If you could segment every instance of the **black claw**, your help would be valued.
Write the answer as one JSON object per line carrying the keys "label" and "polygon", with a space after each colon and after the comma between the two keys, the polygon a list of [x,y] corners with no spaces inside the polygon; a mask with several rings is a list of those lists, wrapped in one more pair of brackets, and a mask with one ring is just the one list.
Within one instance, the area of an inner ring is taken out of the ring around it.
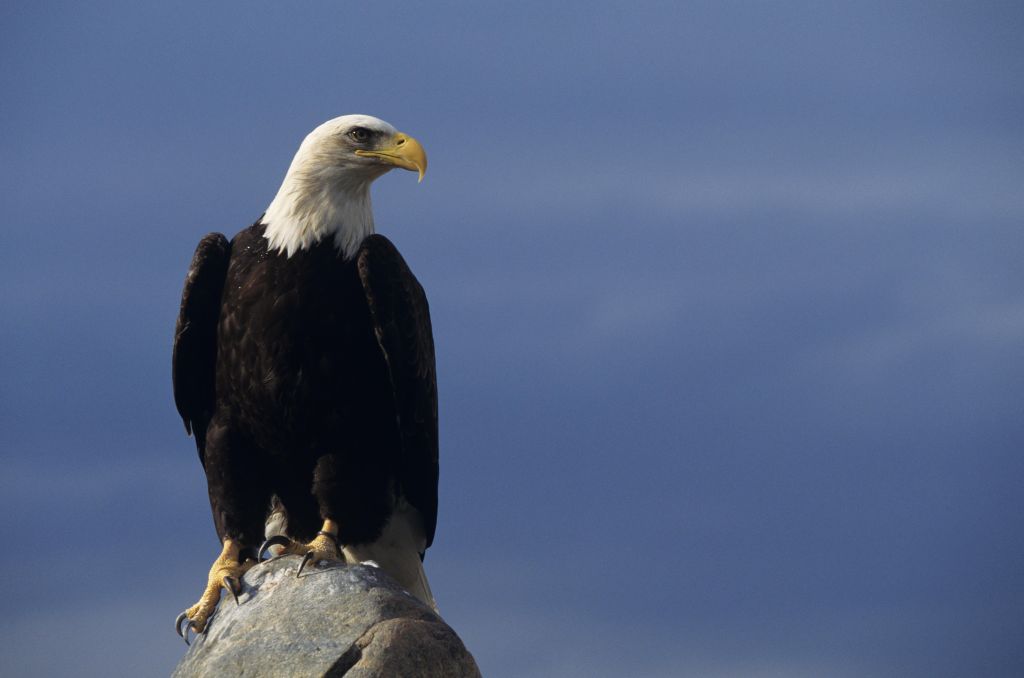
{"label": "black claw", "polygon": [[314,552],[310,551],[304,555],[297,572],[296,577],[298,578],[301,574],[306,565],[314,558]]}
{"label": "black claw", "polygon": [[[190,646],[189,635],[189,630],[195,630],[194,622],[188,618],[186,612],[182,612],[175,620],[175,629],[178,635],[183,638],[187,646]],[[183,630],[182,623],[186,621],[187,621]]]}
{"label": "black claw", "polygon": [[181,626],[183,620],[187,619],[187,615],[186,612],[181,612],[183,613],[179,614],[175,621],[175,631],[180,637],[184,637]]}
{"label": "black claw", "polygon": [[238,594],[241,590],[241,584],[237,578],[230,576],[225,576],[222,580],[223,585],[232,595],[237,607],[240,603],[239,602]]}
{"label": "black claw", "polygon": [[257,562],[262,562],[265,552],[272,546],[278,545],[285,546],[289,545],[291,540],[283,535],[276,535],[263,542],[257,554]]}

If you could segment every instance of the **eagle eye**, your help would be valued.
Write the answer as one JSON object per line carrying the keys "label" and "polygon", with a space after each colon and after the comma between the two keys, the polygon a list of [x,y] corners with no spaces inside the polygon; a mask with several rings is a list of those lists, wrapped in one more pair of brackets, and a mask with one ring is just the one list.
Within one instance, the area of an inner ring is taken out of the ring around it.
{"label": "eagle eye", "polygon": [[353,140],[360,143],[369,140],[372,135],[371,131],[362,127],[356,127],[348,132],[348,136]]}

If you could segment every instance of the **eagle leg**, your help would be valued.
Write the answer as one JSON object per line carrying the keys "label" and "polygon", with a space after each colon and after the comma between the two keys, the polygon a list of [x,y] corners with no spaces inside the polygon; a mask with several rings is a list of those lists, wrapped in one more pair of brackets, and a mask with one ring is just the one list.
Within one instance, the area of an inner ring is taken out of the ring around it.
{"label": "eagle leg", "polygon": [[241,551],[239,544],[228,537],[224,542],[221,554],[214,562],[209,572],[207,585],[198,602],[180,614],[175,622],[175,630],[189,645],[189,631],[193,630],[197,633],[201,633],[205,630],[210,617],[216,608],[221,596],[221,588],[227,589],[238,605],[238,594],[241,590],[241,577],[256,563],[250,558],[242,561],[240,557]]}
{"label": "eagle leg", "polygon": [[317,533],[317,537],[307,543],[295,541],[281,535],[277,535],[265,541],[259,550],[258,555],[260,560],[271,546],[282,546],[275,557],[285,555],[303,555],[296,577],[300,576],[307,565],[311,563],[315,564],[323,560],[339,560],[345,563],[345,557],[337,539],[338,529],[337,524],[330,520],[325,520],[322,529]]}

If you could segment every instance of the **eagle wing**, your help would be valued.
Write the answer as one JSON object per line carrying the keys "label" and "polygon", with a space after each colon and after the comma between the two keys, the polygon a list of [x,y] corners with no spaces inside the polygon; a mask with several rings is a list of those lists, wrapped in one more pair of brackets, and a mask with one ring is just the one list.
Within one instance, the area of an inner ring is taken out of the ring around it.
{"label": "eagle wing", "polygon": [[439,460],[436,371],[434,348],[428,303],[423,289],[394,245],[382,235],[371,235],[364,240],[357,255],[358,269],[371,313],[377,338],[388,364],[398,416],[402,442],[397,481],[406,500],[420,512],[424,524],[427,547],[432,543],[436,525]]}
{"label": "eagle wing", "polygon": [[230,244],[224,235],[211,232],[201,240],[195,251],[185,282],[176,327],[172,358],[172,375],[175,404],[183,420],[186,432],[194,435],[201,463],[205,464],[205,436],[215,405],[215,380],[217,349],[217,331],[221,299],[230,256]]}

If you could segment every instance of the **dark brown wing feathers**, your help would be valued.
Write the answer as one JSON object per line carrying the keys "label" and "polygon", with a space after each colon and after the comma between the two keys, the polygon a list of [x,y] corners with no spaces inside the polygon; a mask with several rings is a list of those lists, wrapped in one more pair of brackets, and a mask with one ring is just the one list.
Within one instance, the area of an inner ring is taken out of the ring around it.
{"label": "dark brown wing feathers", "polygon": [[172,359],[172,374],[175,403],[185,425],[186,431],[194,435],[201,462],[205,463],[204,453],[206,429],[212,415],[215,403],[216,334],[222,293],[230,254],[230,244],[223,234],[211,233],[204,237],[197,247],[185,281],[175,335]]}
{"label": "dark brown wing feathers", "polygon": [[428,303],[424,291],[393,244],[383,236],[371,235],[363,243],[358,254],[358,269],[375,325],[375,332],[388,363],[399,418],[403,447],[397,478],[405,497],[423,516],[428,547],[432,542],[436,526],[438,471],[438,429],[435,357]]}

